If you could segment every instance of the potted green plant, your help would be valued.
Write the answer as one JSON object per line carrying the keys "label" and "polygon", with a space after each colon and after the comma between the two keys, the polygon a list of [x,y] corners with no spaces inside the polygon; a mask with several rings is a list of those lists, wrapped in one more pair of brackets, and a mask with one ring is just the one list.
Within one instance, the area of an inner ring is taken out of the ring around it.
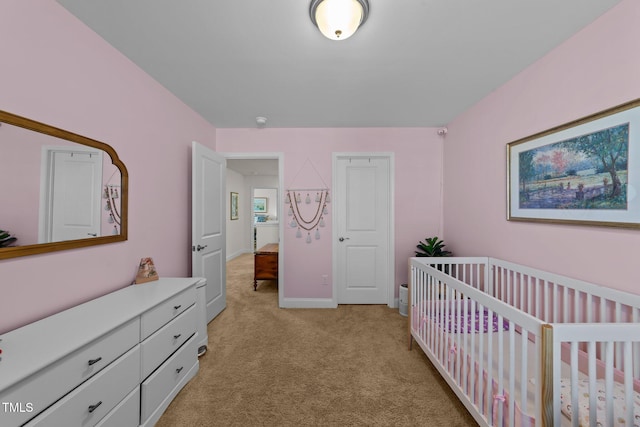
{"label": "potted green plant", "polygon": [[0,248],[8,247],[12,245],[17,239],[18,238],[12,237],[8,231],[0,230]]}
{"label": "potted green plant", "polygon": [[449,257],[453,256],[452,252],[444,249],[445,245],[443,241],[436,236],[432,237],[427,237],[424,241],[420,241],[416,247],[419,251],[415,251],[416,257]]}

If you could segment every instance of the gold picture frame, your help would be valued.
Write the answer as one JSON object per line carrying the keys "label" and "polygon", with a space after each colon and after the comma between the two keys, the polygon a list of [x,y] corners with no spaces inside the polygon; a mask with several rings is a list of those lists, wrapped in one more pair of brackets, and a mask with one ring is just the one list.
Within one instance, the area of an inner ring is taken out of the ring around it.
{"label": "gold picture frame", "polygon": [[236,192],[231,192],[230,195],[230,219],[232,220],[236,220],[239,218],[238,213],[238,208],[239,194]]}
{"label": "gold picture frame", "polygon": [[640,187],[640,99],[638,99],[507,144],[507,220],[563,224],[587,225],[629,228],[640,228],[640,199],[637,195]]}

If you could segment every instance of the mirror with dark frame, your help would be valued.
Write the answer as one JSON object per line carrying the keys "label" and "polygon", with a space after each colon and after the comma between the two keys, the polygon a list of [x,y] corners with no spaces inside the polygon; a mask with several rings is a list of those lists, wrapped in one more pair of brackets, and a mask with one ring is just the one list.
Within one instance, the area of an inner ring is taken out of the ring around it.
{"label": "mirror with dark frame", "polygon": [[99,141],[0,110],[0,193],[2,197],[0,204],[0,259],[4,259],[103,244],[127,240],[128,177],[127,170],[112,147]]}

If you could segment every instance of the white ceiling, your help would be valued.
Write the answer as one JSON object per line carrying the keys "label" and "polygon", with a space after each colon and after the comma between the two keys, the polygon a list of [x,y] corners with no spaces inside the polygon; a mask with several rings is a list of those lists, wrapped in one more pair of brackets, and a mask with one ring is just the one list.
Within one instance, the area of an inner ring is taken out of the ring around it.
{"label": "white ceiling", "polygon": [[227,168],[235,171],[244,176],[278,176],[278,160],[266,159],[227,159]]}
{"label": "white ceiling", "polygon": [[309,20],[309,0],[57,0],[66,8],[217,128],[256,127],[256,116],[266,116],[268,127],[321,127],[440,126],[447,123],[615,5],[618,0],[370,0],[370,17],[355,35],[345,41],[335,42],[324,38]]}

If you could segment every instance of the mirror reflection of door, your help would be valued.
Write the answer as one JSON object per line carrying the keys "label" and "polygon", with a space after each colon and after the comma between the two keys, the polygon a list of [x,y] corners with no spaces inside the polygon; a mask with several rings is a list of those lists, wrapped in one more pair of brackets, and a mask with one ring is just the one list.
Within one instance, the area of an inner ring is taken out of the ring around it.
{"label": "mirror reflection of door", "polygon": [[101,235],[102,179],[103,156],[101,150],[92,149],[61,147],[43,147],[43,164],[41,190],[41,212],[39,238],[40,243],[53,242],[97,237]]}

